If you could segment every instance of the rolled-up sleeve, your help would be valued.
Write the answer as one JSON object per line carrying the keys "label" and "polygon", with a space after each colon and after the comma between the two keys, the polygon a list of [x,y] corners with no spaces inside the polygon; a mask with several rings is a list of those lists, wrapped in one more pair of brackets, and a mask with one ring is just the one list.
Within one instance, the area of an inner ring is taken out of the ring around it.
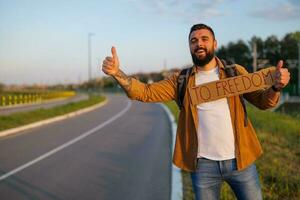
{"label": "rolled-up sleeve", "polygon": [[138,80],[134,78],[132,78],[132,82],[131,89],[125,92],[130,99],[145,102],[164,102],[174,100],[176,96],[177,82],[178,73],[174,73],[169,77],[163,80],[154,83],[148,84],[143,83]]}
{"label": "rolled-up sleeve", "polygon": [[[259,90],[252,92],[243,94],[243,97],[249,102],[260,109],[267,109],[275,107],[278,103],[280,99],[280,92],[275,92],[272,88],[269,88],[265,89]],[[237,68],[241,75],[242,74],[247,74],[248,72],[241,66],[237,65]]]}

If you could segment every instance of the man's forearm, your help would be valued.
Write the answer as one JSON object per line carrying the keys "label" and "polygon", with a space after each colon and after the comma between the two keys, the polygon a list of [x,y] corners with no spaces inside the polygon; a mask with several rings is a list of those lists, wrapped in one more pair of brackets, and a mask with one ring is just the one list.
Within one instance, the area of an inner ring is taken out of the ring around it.
{"label": "man's forearm", "polygon": [[119,70],[113,77],[126,92],[130,90],[131,88],[132,82],[132,78],[126,75],[123,71]]}

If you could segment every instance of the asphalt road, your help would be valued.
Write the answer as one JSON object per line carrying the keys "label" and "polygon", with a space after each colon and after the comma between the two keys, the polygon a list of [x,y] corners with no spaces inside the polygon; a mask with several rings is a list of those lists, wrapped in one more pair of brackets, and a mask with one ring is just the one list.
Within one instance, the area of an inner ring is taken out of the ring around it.
{"label": "asphalt road", "polygon": [[27,104],[14,106],[0,107],[0,115],[8,115],[19,112],[24,112],[38,109],[42,108],[46,109],[61,105],[67,104],[68,103],[77,102],[83,100],[88,99],[88,95],[84,94],[78,94],[72,97],[63,99],[46,101],[44,102],[33,104]]}
{"label": "asphalt road", "polygon": [[[137,102],[129,102],[125,96],[110,96],[110,101],[106,106],[91,112],[69,119],[37,128],[12,136],[0,138],[0,200],[7,200],[86,200],[90,199],[105,200],[166,200],[170,199],[171,189],[171,149],[172,141],[170,127],[167,116],[162,108],[155,104],[145,104]],[[15,174],[9,175],[9,171],[13,173],[16,168]]]}

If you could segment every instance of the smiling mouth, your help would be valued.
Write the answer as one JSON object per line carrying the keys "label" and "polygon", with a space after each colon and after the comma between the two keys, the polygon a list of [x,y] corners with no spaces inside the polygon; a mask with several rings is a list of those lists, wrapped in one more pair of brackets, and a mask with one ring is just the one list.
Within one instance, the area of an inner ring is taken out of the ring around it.
{"label": "smiling mouth", "polygon": [[196,51],[197,54],[203,54],[207,52],[203,49],[199,49],[197,50]]}

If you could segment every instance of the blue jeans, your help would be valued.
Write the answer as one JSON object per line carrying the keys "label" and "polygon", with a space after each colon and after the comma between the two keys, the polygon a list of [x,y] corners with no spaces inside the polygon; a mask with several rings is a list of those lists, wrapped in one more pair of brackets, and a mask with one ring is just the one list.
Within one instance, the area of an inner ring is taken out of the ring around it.
{"label": "blue jeans", "polygon": [[220,197],[221,186],[224,180],[229,184],[236,196],[238,200],[262,200],[262,195],[257,172],[255,164],[251,165],[245,169],[237,171],[236,159],[227,160],[221,161],[215,161],[203,158],[199,158],[196,172],[192,172],[191,175],[194,192],[195,192],[196,200],[218,200]]}

